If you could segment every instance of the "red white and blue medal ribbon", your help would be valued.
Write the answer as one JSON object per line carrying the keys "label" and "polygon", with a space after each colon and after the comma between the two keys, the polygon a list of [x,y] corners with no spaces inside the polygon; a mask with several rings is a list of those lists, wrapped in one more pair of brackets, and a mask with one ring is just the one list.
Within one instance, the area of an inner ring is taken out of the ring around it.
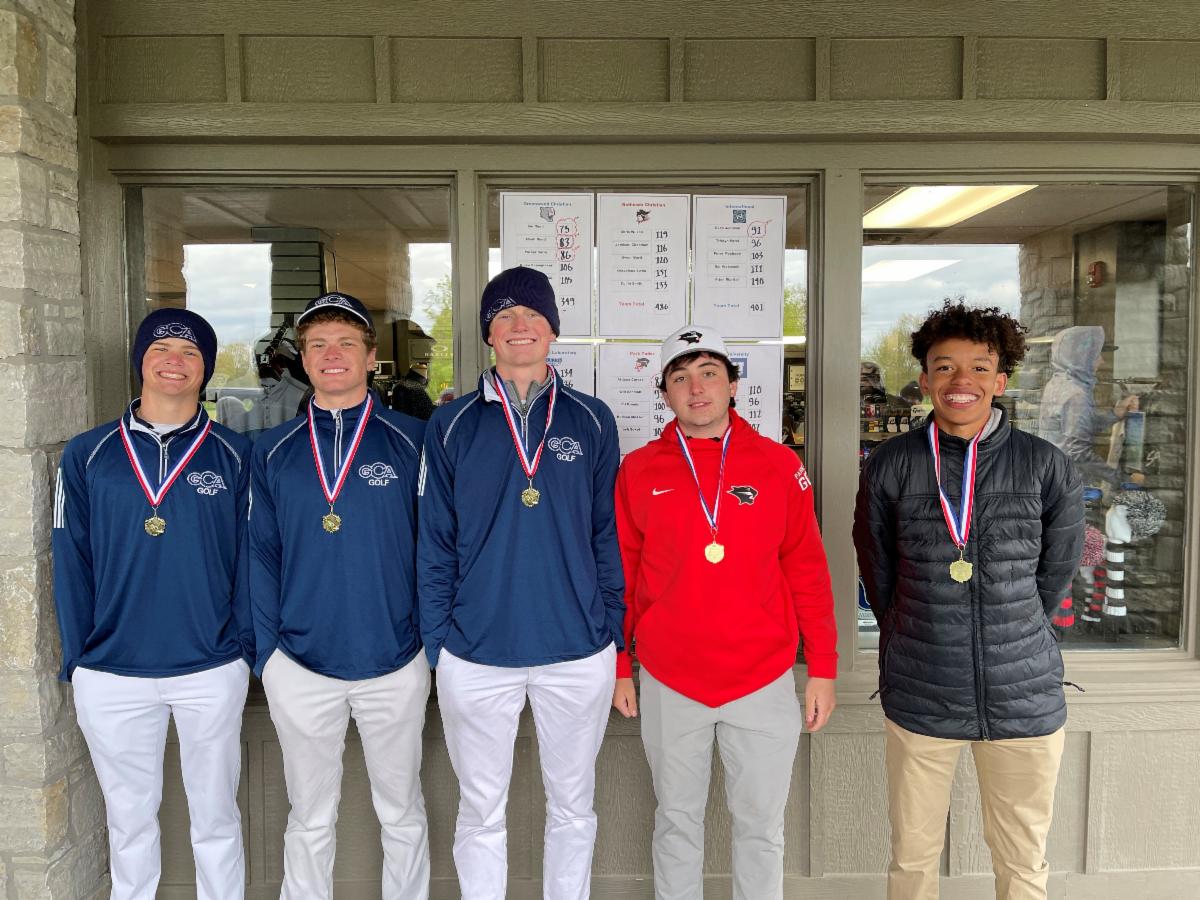
{"label": "red white and blue medal ribbon", "polygon": [[324,496],[329,505],[329,511],[322,519],[322,526],[326,532],[333,533],[339,530],[341,525],[341,517],[334,512],[334,505],[344,485],[359,447],[373,408],[373,399],[369,391],[363,410],[352,437],[351,446],[340,467],[335,473],[334,484],[330,487],[326,474],[317,437],[314,413],[315,401],[310,401],[308,409],[308,425],[310,441],[315,464]]}
{"label": "red white and blue medal ribbon", "polygon": [[491,372],[494,386],[499,398],[522,469],[528,481],[528,486],[521,494],[522,503],[528,508],[536,506],[540,499],[540,493],[533,485],[533,479],[539,466],[545,442],[551,428],[557,397],[557,375],[552,366],[548,366],[551,382],[546,423],[544,432],[531,461],[521,440],[516,425],[516,415],[509,400],[504,386],[495,371]]}
{"label": "red white and blue medal ribbon", "polygon": [[152,516],[144,521],[144,528],[150,536],[159,536],[165,532],[166,520],[158,515],[158,509],[172,485],[186,467],[208,435],[211,429],[211,420],[206,420],[205,424],[182,457],[157,489],[153,489],[133,445],[131,435],[125,421],[122,416],[119,427],[122,442],[136,478],[152,508]]}
{"label": "red white and blue medal ribbon", "polygon": [[956,582],[964,583],[972,577],[973,565],[964,559],[965,548],[968,540],[973,514],[975,486],[979,443],[985,429],[981,428],[979,433],[969,442],[964,459],[962,488],[959,511],[955,513],[941,485],[940,443],[937,424],[931,421],[927,428],[940,504],[946,524],[952,539],[959,550],[959,559],[950,564],[950,575]]}
{"label": "red white and blue medal ribbon", "polygon": [[702,509],[710,527],[711,543],[705,547],[705,559],[714,564],[721,562],[724,557],[724,546],[717,542],[720,503],[724,480],[724,472],[733,426],[728,427],[723,437],[716,496],[711,510],[704,496],[699,480],[695,465],[682,430],[677,425],[675,433],[696,487]]}

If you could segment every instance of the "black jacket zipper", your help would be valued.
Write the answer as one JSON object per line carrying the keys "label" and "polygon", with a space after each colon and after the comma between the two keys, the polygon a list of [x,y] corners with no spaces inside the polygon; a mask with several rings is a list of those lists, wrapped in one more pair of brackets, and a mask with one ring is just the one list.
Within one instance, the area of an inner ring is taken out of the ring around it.
{"label": "black jacket zipper", "polygon": [[[982,739],[990,741],[990,735],[986,710],[986,686],[984,682],[984,666],[982,642],[982,618],[977,587],[978,573],[969,582],[972,612],[972,634],[975,675],[975,688],[977,708],[977,718]],[[978,561],[972,561],[974,565]]]}

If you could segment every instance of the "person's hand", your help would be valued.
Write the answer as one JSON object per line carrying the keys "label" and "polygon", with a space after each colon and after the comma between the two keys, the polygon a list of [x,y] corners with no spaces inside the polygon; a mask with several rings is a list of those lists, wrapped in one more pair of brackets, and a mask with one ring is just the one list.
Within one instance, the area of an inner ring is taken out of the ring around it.
{"label": "person's hand", "polygon": [[1131,394],[1118,402],[1113,409],[1118,418],[1124,418],[1127,413],[1133,411],[1138,411],[1140,408],[1140,398],[1135,394]]}
{"label": "person's hand", "polygon": [[817,732],[826,725],[836,705],[836,694],[834,679],[809,677],[805,689],[805,727],[810,732]]}
{"label": "person's hand", "polygon": [[637,698],[633,680],[630,676],[629,678],[620,678],[616,680],[612,704],[615,709],[627,718],[636,717],[638,713]]}

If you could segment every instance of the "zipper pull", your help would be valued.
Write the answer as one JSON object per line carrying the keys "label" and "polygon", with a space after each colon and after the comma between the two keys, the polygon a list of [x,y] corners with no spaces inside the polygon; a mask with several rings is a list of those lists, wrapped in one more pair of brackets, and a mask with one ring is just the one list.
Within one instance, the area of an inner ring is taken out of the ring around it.
{"label": "zipper pull", "polygon": [[1064,687],[1069,686],[1075,688],[1078,692],[1082,693],[1086,693],[1085,689],[1073,682],[1069,681],[1062,681],[1062,684]]}
{"label": "zipper pull", "polygon": [[868,701],[873,700],[880,694],[882,689],[878,689],[868,697]]}

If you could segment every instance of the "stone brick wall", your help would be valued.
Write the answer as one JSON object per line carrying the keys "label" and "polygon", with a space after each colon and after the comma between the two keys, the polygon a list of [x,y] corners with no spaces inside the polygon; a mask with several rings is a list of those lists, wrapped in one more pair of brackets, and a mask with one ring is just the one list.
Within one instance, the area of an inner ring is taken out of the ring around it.
{"label": "stone brick wall", "polygon": [[[1125,585],[1128,615],[1121,624],[1120,642],[1146,637],[1171,643],[1179,638],[1185,599],[1184,571],[1186,504],[1186,443],[1190,273],[1189,262],[1190,192],[1172,187],[1167,193],[1166,220],[1116,222],[1074,234],[1069,227],[1047,232],[1023,243],[1020,250],[1021,318],[1035,337],[1048,337],[1073,324],[1102,325],[1108,340],[1136,359],[1130,371],[1141,375],[1133,379],[1143,388],[1140,402],[1145,418],[1144,487],[1166,505],[1166,522],[1157,536],[1137,542],[1126,550]],[[1133,302],[1123,291],[1129,286],[1156,285],[1158,334],[1150,341],[1137,329],[1123,328],[1122,315]],[[1022,369],[1020,385],[1033,427],[1041,389],[1050,376],[1049,343],[1032,344]],[[1107,353],[1098,372],[1097,407],[1102,413],[1120,398],[1112,353]],[[1086,267],[1095,260],[1107,266],[1103,285],[1087,287]],[[1069,641],[1095,639],[1091,631],[1078,626],[1066,636]],[[1108,448],[1108,428],[1097,434],[1097,452],[1104,457]],[[1091,512],[1092,524],[1101,527],[1107,500]],[[1158,381],[1150,391],[1143,390],[1147,378]],[[1139,351],[1151,358],[1138,365],[1136,358]],[[1117,641],[1115,630],[1104,633]]]}
{"label": "stone brick wall", "polygon": [[[1050,231],[1022,241],[1019,251],[1020,320],[1028,329],[1031,337],[1052,335],[1074,323],[1074,249],[1071,231],[1065,228]],[[1019,371],[1021,389],[1026,391],[1031,403],[1036,403],[1042,387],[1049,376],[1049,345],[1042,343],[1029,344],[1026,358]]]}
{"label": "stone brick wall", "polygon": [[50,525],[53,482],[63,442],[88,425],[84,347],[84,307],[80,289],[74,0],[0,0],[0,896],[8,900],[81,900],[103,893],[107,861],[103,804],[71,706],[69,689],[57,682],[58,640],[53,606]]}

